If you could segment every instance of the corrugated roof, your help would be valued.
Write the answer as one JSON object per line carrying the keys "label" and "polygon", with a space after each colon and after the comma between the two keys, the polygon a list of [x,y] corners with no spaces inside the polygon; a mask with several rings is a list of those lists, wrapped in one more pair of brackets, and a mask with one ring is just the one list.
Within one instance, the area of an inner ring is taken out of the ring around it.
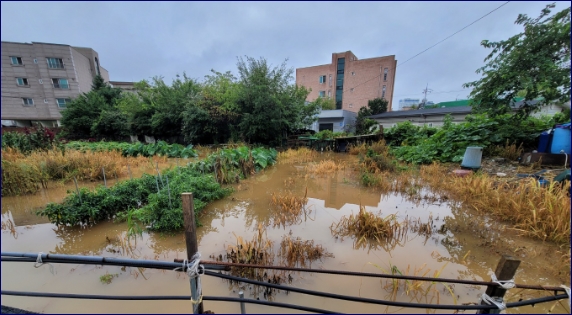
{"label": "corrugated roof", "polygon": [[445,107],[451,107],[466,106],[470,106],[470,104],[471,100],[467,100],[458,100],[454,101],[442,102],[438,103],[437,106],[438,108]]}
{"label": "corrugated roof", "polygon": [[384,118],[407,117],[419,116],[423,116],[442,115],[449,113],[453,113],[460,114],[467,113],[467,114],[471,112],[472,108],[471,106],[460,106],[456,107],[425,109],[418,110],[396,111],[388,112],[368,117],[373,119]]}

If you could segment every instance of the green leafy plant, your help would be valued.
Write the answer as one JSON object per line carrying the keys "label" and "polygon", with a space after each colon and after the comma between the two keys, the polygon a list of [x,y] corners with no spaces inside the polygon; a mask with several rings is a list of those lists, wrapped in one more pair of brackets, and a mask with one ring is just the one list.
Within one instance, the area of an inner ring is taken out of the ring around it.
{"label": "green leafy plant", "polygon": [[180,230],[183,226],[182,203],[180,195],[185,192],[193,192],[194,198],[194,208],[197,215],[210,202],[227,196],[233,189],[221,187],[221,183],[229,183],[237,176],[247,177],[258,169],[263,169],[275,163],[277,152],[273,149],[256,148],[251,150],[244,146],[240,148],[220,150],[203,160],[181,167],[165,171],[160,178],[145,174],[140,178],[123,181],[111,187],[107,188],[100,186],[93,191],[83,188],[79,189],[79,194],[73,192],[66,197],[62,203],[50,203],[44,209],[37,212],[40,216],[45,216],[53,223],[59,225],[91,225],[106,220],[110,220],[115,216],[120,220],[126,220],[132,235],[138,233],[138,224],[142,223],[152,230],[165,231],[173,231]]}
{"label": "green leafy plant", "polygon": [[160,156],[166,156],[170,158],[184,158],[197,157],[198,155],[192,144],[185,146],[178,144],[169,144],[164,141],[158,141],[152,144],[112,142],[91,142],[73,141],[66,144],[66,148],[83,151],[117,151],[121,152],[123,156],[141,156],[148,157],[157,155]]}

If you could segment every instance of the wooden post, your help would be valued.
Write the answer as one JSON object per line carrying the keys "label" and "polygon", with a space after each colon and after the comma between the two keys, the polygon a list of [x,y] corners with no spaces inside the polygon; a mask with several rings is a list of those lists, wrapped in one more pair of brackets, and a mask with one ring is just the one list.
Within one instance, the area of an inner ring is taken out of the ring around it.
{"label": "wooden post", "polygon": [[106,178],[105,173],[104,167],[102,167],[102,171],[104,182],[105,187],[107,188]]}
{"label": "wooden post", "polygon": [[[196,234],[196,226],[194,209],[193,194],[191,193],[182,193],[182,205],[184,222],[185,232],[184,231],[186,245],[187,255],[187,259],[190,263],[194,254],[198,252],[198,246]],[[198,298],[197,289],[197,284],[196,279],[191,279],[191,293],[194,300]],[[193,313],[198,314],[203,314],[203,306],[202,302],[195,307],[193,304]]]}
{"label": "wooden post", "polygon": [[76,191],[80,201],[81,204],[82,201],[81,196],[78,186],[77,181],[75,175],[74,177],[74,181],[76,189]]}
{"label": "wooden post", "polygon": [[[496,278],[500,281],[507,281],[513,279],[516,272],[520,264],[520,260],[508,255],[503,255],[500,260],[496,268],[495,273]],[[485,293],[489,296],[494,299],[498,298],[500,300],[503,298],[507,290],[502,288],[501,286],[488,286]],[[478,314],[496,314],[500,313],[500,309],[487,309],[483,310],[479,310]],[[481,301],[481,305],[489,305],[485,302]]]}

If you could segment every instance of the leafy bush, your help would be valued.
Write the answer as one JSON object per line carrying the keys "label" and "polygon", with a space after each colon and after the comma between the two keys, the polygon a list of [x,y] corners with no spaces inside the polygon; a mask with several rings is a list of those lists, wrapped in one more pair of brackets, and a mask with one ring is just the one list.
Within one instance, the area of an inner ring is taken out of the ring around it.
{"label": "leafy bush", "polygon": [[464,123],[456,124],[447,124],[429,137],[430,132],[423,133],[423,128],[413,126],[407,122],[390,129],[389,136],[394,145],[404,145],[392,148],[392,153],[400,160],[418,164],[426,164],[436,160],[442,162],[460,162],[467,147],[472,146],[479,146],[485,148],[498,145],[504,145],[507,141],[511,143],[522,143],[525,148],[535,147],[536,139],[541,132],[550,128],[553,121],[548,119],[539,119],[531,117],[523,121],[515,120],[512,115],[506,115],[490,118],[483,115],[468,115]]}
{"label": "leafy bush", "polygon": [[[221,187],[216,178],[221,176],[221,158],[225,157],[224,170],[233,174],[238,173],[243,173],[245,177],[251,174],[256,169],[265,168],[275,163],[277,152],[272,149],[255,148],[251,150],[244,146],[234,149],[221,150],[204,160],[182,167],[164,172],[161,178],[145,174],[142,178],[123,181],[109,188],[99,186],[94,192],[87,189],[81,189],[79,196],[75,192],[67,196],[61,204],[50,203],[44,210],[38,211],[39,215],[46,216],[53,223],[60,225],[87,225],[110,219],[114,216],[124,218],[129,216],[142,222],[154,230],[165,231],[172,231],[181,229],[183,225],[182,205],[180,195],[184,192],[193,192],[196,215],[210,202],[224,197],[230,193],[232,189]],[[246,169],[242,161],[251,161],[252,169]]]}
{"label": "leafy bush", "polygon": [[40,124],[38,124],[32,128],[25,128],[25,133],[11,132],[2,133],[2,148],[12,148],[17,149],[23,153],[28,154],[36,150],[49,150],[60,145],[58,141],[57,141],[54,133],[49,129],[44,127]]}
{"label": "leafy bush", "polygon": [[85,151],[119,151],[125,156],[131,156],[135,157],[140,155],[146,157],[157,155],[160,156],[187,158],[192,157],[197,157],[198,155],[194,149],[192,144],[185,147],[185,146],[178,144],[168,144],[164,141],[159,141],[153,144],[110,142],[93,142],[95,143],[76,141],[67,143],[66,148],[71,149]]}

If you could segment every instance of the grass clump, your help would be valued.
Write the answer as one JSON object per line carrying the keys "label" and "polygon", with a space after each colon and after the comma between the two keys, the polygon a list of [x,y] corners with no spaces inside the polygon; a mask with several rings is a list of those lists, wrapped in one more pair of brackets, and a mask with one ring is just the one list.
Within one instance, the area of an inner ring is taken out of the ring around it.
{"label": "grass clump", "polygon": [[370,212],[366,211],[365,206],[360,206],[359,214],[351,214],[349,217],[343,216],[338,223],[332,223],[330,228],[334,236],[351,236],[355,238],[355,247],[359,248],[362,245],[370,241],[374,241],[380,243],[387,240],[391,240],[399,237],[406,232],[397,221],[395,213],[384,218],[376,215]]}
{"label": "grass clump", "polygon": [[518,147],[515,143],[510,144],[508,138],[504,145],[497,145],[493,147],[489,150],[488,155],[493,156],[499,156],[508,160],[515,161],[521,156],[524,151],[522,142]]}
{"label": "grass clump", "polygon": [[346,167],[345,163],[341,162],[338,162],[330,160],[322,160],[320,162],[308,165],[306,168],[307,172],[311,174],[320,175],[324,175],[334,173],[345,168]]}
{"label": "grass clump", "polygon": [[289,235],[283,237],[280,248],[280,255],[283,260],[283,264],[290,267],[297,266],[305,267],[313,261],[327,257],[335,257],[320,245],[315,245],[313,240],[303,240],[299,238],[293,238]]}
{"label": "grass clump", "polygon": [[480,212],[514,224],[514,229],[521,233],[538,239],[552,241],[558,243],[570,243],[571,222],[570,212],[571,204],[569,195],[570,181],[563,184],[552,182],[545,187],[541,187],[535,179],[531,178],[523,179],[517,182],[511,182],[501,181],[486,174],[479,174],[463,177],[450,176],[446,168],[438,164],[432,164],[421,168],[421,177],[434,191],[464,204]]}
{"label": "grass clump", "polygon": [[134,167],[147,163],[149,159],[142,157],[124,157],[118,152],[90,152],[84,153],[77,151],[63,151],[55,149],[44,151],[35,151],[25,155],[14,149],[9,148],[2,151],[2,196],[8,196],[35,193],[41,188],[47,188],[49,181],[58,180],[69,181],[75,177],[79,180],[89,180],[94,181],[103,179],[103,168],[108,178],[125,176],[128,174],[127,165]]}
{"label": "grass clump", "polygon": [[273,193],[271,197],[271,204],[274,208],[273,215],[273,226],[284,226],[300,223],[301,216],[303,213],[307,214],[308,212],[305,206],[308,202],[307,193],[307,188],[304,196],[298,196],[290,191],[281,194],[279,193]]}
{"label": "grass clump", "polygon": [[304,163],[312,161],[318,156],[318,152],[314,150],[305,147],[301,147],[297,149],[289,149],[283,152],[278,153],[278,159],[279,163],[286,163],[291,164],[300,163]]}

